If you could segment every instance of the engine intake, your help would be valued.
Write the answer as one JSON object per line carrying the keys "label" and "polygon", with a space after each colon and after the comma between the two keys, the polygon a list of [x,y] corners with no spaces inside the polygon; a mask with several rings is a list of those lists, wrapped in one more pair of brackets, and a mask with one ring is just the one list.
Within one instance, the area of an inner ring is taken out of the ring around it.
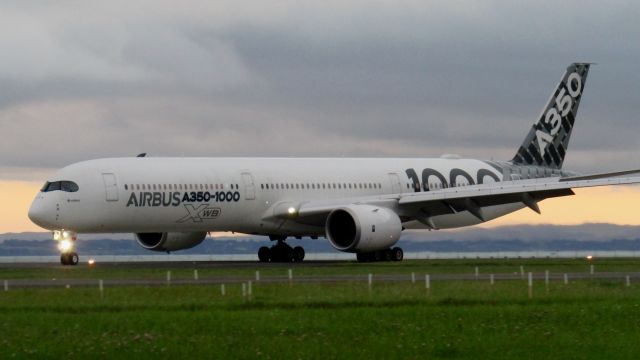
{"label": "engine intake", "polygon": [[325,228],[326,234],[332,246],[338,250],[348,252],[365,252],[386,249],[392,246],[399,240],[402,229],[401,221],[397,215],[389,209],[370,205],[352,205],[333,210],[328,216]]}
{"label": "engine intake", "polygon": [[206,232],[188,232],[190,233],[172,232],[168,233],[136,233],[136,238],[139,245],[148,250],[157,251],[164,251],[168,252],[186,249],[194,247],[200,244],[206,237]]}

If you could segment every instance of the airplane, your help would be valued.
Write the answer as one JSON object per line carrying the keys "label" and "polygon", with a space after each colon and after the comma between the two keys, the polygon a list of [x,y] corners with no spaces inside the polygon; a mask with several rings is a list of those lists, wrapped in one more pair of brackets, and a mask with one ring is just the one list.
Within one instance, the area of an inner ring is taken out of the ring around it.
{"label": "airplane", "polygon": [[78,233],[134,233],[138,244],[147,250],[171,252],[196,246],[206,238],[208,232],[219,231],[267,236],[276,244],[261,247],[257,255],[260,262],[300,262],[306,255],[301,246],[292,247],[285,240],[289,237],[326,238],[335,249],[356,254],[357,261],[401,261],[404,256],[403,250],[396,245],[405,229],[434,230],[476,225],[527,207],[540,214],[539,202],[545,199],[573,195],[572,188],[640,183],[639,170],[584,175],[561,169],[591,63],[574,63],[569,66],[514,157],[509,162],[465,159],[449,154],[438,158],[176,158],[149,157],[109,158],[79,162],[63,168],[48,179],[33,201],[27,216],[36,224],[51,231],[60,248],[62,265],[76,265],[80,260],[74,249]]}

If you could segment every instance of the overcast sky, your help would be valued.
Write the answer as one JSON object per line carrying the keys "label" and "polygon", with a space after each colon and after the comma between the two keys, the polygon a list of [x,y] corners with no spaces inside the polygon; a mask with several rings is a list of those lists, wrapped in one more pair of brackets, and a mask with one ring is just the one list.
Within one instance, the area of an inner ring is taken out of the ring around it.
{"label": "overcast sky", "polygon": [[511,159],[568,64],[574,61],[598,62],[591,70],[564,167],[586,172],[640,167],[639,76],[640,50],[640,4],[636,1],[337,1],[135,1],[71,1],[27,2],[19,0],[0,4],[0,178],[33,180],[58,167],[89,158],[135,155],[144,151],[153,156],[393,156],[428,157],[448,153],[488,159]]}

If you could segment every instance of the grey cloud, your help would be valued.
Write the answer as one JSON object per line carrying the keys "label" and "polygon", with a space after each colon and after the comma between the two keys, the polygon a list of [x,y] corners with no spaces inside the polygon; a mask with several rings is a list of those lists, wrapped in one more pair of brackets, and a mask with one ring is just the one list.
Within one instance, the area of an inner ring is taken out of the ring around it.
{"label": "grey cloud", "polygon": [[131,5],[118,2],[95,5],[26,5],[15,1],[0,15],[0,52],[10,54],[0,65],[0,132],[8,135],[0,145],[0,166],[51,168],[92,157],[125,156],[144,151],[157,155],[240,156],[434,156],[450,152],[482,158],[510,159],[568,63],[578,60],[599,62],[590,75],[565,166],[584,171],[640,166],[633,154],[639,150],[637,116],[638,72],[634,69],[640,53],[634,16],[640,8],[635,2],[544,2],[521,4],[498,2],[396,2],[392,4],[363,2],[327,2],[320,6],[310,2],[257,3],[240,5],[230,2],[196,2],[179,6],[169,0]]}

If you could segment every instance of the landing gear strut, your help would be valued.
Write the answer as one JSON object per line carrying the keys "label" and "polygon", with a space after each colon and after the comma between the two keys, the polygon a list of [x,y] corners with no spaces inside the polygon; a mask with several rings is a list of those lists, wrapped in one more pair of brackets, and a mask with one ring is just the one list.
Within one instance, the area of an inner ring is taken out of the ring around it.
{"label": "landing gear strut", "polygon": [[260,262],[302,262],[305,256],[305,252],[303,248],[299,246],[293,247],[293,248],[284,241],[286,240],[278,237],[276,244],[270,247],[261,247],[258,252],[258,255]]}
{"label": "landing gear strut", "polygon": [[362,252],[356,254],[358,262],[367,262],[390,261],[403,261],[403,250],[398,247],[370,252]]}

